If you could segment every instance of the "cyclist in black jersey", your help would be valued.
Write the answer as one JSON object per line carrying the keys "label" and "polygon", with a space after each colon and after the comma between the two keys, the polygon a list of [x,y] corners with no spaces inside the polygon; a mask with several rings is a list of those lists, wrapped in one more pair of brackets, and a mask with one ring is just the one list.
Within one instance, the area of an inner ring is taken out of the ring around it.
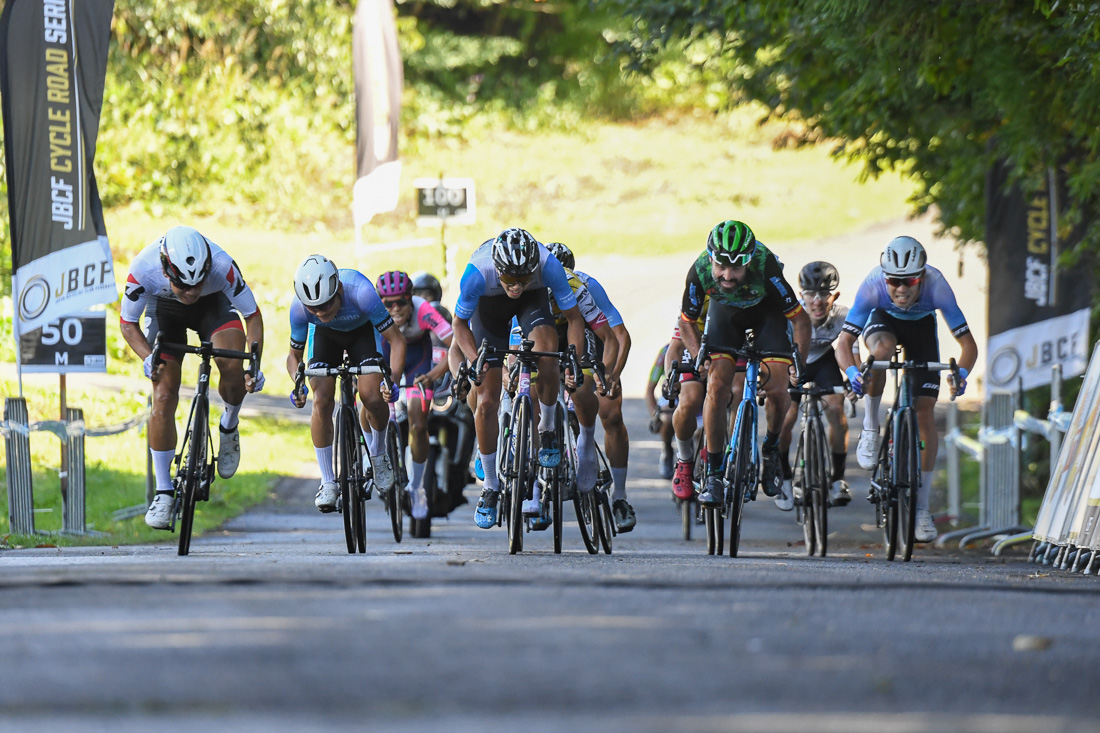
{"label": "cyclist in black jersey", "polygon": [[[754,329],[756,349],[766,355],[761,371],[768,376],[762,390],[766,397],[766,436],[762,444],[763,464],[762,486],[766,495],[774,497],[789,491],[783,479],[779,455],[779,434],[790,404],[788,371],[794,362],[791,347],[792,334],[801,355],[808,352],[811,328],[809,319],[782,274],[783,264],[758,240],[747,224],[729,219],[716,225],[708,235],[707,246],[688,271],[682,302],[682,319],[689,324],[700,316],[706,295],[711,299],[704,333],[711,361],[703,413],[707,448],[707,476],[699,501],[705,506],[721,506],[725,497],[721,474],[724,448],[727,442],[727,409],[731,401],[736,362],[736,350],[743,346],[746,329]],[[693,358],[700,349],[699,335],[692,327],[681,328],[681,337]]]}

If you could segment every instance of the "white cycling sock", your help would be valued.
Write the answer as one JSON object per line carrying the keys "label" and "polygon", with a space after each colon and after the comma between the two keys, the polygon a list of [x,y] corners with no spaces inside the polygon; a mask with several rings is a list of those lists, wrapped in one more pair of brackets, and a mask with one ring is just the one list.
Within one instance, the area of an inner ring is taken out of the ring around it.
{"label": "white cycling sock", "polygon": [[323,483],[335,481],[332,459],[333,451],[333,445],[323,447],[315,447],[315,452]]}
{"label": "white cycling sock", "polygon": [[693,439],[681,440],[683,439],[676,438],[677,450],[677,455],[680,461],[691,462],[695,460],[695,448]]}
{"label": "white cycling sock", "polygon": [[368,441],[369,451],[372,457],[384,454],[386,445],[385,438],[385,430],[377,430],[371,427],[371,437]]}
{"label": "white cycling sock", "polygon": [[921,485],[917,495],[917,510],[929,510],[929,503],[933,471],[921,471]]}
{"label": "white cycling sock", "polygon": [[423,488],[423,480],[426,467],[426,461],[422,462],[411,461],[410,487],[413,489],[418,489]]}
{"label": "white cycling sock", "polygon": [[223,413],[221,417],[220,424],[226,430],[230,431],[236,427],[238,423],[240,410],[242,405],[234,405],[225,404]]}
{"label": "white cycling sock", "polygon": [[877,396],[865,395],[864,398],[865,414],[864,419],[864,429],[877,431],[880,425],[879,418],[879,408],[881,401],[881,395]]}
{"label": "white cycling sock", "polygon": [[616,468],[611,466],[611,471],[613,483],[612,501],[622,500],[626,500],[626,487],[627,467]]}
{"label": "white cycling sock", "polygon": [[158,451],[150,448],[150,453],[152,460],[154,470],[156,491],[161,492],[170,492],[173,490],[171,473],[172,465],[175,454],[175,450]]}
{"label": "white cycling sock", "polygon": [[552,431],[556,426],[556,402],[548,405],[540,402],[541,408],[541,412],[538,425],[538,432]]}
{"label": "white cycling sock", "polygon": [[497,452],[495,451],[489,454],[479,453],[485,477],[484,482],[485,488],[493,490],[499,490],[499,479],[497,471]]}

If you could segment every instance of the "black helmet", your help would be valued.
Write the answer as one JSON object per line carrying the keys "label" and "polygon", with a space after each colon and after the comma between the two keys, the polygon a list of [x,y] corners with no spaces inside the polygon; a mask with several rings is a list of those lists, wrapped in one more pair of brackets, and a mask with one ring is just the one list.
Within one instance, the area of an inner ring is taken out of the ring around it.
{"label": "black helmet", "polygon": [[411,274],[412,288],[413,295],[419,296],[430,302],[438,301],[442,299],[442,286],[438,279],[430,273],[424,270]]}
{"label": "black helmet", "polygon": [[565,244],[558,242],[552,242],[545,245],[551,254],[561,263],[564,268],[571,270],[575,270],[575,257],[571,250]]}
{"label": "black helmet", "polygon": [[827,262],[821,261],[815,261],[804,266],[799,274],[799,283],[802,291],[822,291],[831,292],[839,286],[839,274],[835,266]]}

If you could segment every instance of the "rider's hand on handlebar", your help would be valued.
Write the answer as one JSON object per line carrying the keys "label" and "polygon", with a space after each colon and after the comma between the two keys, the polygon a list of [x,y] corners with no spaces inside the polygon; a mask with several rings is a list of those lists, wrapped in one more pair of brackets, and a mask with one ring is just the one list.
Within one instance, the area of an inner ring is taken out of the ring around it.
{"label": "rider's hand on handlebar", "polygon": [[957,385],[953,375],[948,375],[948,382],[951,392],[952,398],[964,395],[967,383],[966,379],[969,373],[967,369],[963,367],[958,367],[958,373],[959,377]]}
{"label": "rider's hand on handlebar", "polygon": [[143,361],[143,368],[145,376],[154,382],[158,380],[160,375],[160,368],[163,364],[154,364],[154,356],[151,352]]}
{"label": "rider's hand on handlebar", "polygon": [[845,368],[845,373],[848,378],[851,388],[852,393],[857,396],[861,396],[863,393],[863,377],[858,367],[854,365]]}
{"label": "rider's hand on handlebar", "polygon": [[384,399],[388,403],[392,403],[396,402],[400,394],[400,389],[388,379],[383,379],[383,380],[380,386],[380,391]]}
{"label": "rider's hand on handlebar", "polygon": [[655,434],[659,433],[662,425],[662,421],[660,409],[659,408],[653,412],[650,422],[648,424],[648,429],[650,433]]}
{"label": "rider's hand on handlebar", "polygon": [[246,392],[251,393],[261,393],[266,381],[262,371],[259,371],[254,380],[250,373],[245,372],[244,379]]}
{"label": "rider's hand on handlebar", "polygon": [[299,390],[295,390],[290,393],[290,402],[297,408],[302,408],[306,403],[306,399],[308,395],[308,387],[304,383]]}

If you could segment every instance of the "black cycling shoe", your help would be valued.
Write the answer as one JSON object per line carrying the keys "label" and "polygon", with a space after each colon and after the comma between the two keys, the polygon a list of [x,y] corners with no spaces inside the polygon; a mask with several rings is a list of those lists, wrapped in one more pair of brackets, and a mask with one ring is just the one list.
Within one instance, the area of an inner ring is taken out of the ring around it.
{"label": "black cycling shoe", "polygon": [[702,506],[711,507],[719,507],[723,504],[724,493],[723,478],[719,475],[707,476],[704,482],[704,490],[699,494],[698,501]]}
{"label": "black cycling shoe", "polygon": [[776,449],[770,451],[766,449],[763,452],[763,467],[761,481],[763,490],[766,496],[771,497],[775,497],[781,493],[784,481],[778,446]]}

